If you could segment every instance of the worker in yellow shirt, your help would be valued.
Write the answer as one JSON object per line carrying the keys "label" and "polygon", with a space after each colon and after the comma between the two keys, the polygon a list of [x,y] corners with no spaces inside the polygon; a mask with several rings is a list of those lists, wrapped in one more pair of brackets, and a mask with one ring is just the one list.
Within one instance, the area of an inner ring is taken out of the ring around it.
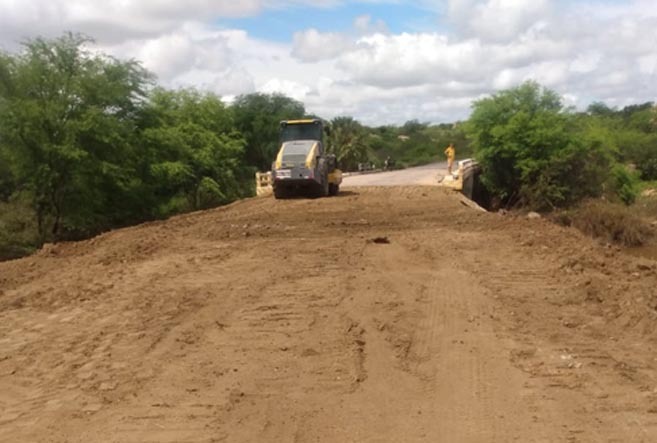
{"label": "worker in yellow shirt", "polygon": [[455,157],[455,149],[453,145],[453,143],[450,143],[448,147],[446,148],[444,152],[447,158],[448,164],[448,173],[450,174],[452,173],[452,169]]}

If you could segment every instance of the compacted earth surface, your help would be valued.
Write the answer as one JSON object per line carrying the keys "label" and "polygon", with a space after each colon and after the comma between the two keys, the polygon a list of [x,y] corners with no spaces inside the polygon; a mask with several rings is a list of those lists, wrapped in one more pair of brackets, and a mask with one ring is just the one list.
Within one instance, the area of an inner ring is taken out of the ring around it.
{"label": "compacted earth surface", "polygon": [[335,198],[278,200],[271,198],[245,200],[226,207],[107,233],[86,242],[48,245],[32,257],[0,264],[0,440],[10,442],[523,442],[657,442],[657,261],[634,257],[543,220],[487,213],[468,206],[458,195],[433,187],[349,188]]}

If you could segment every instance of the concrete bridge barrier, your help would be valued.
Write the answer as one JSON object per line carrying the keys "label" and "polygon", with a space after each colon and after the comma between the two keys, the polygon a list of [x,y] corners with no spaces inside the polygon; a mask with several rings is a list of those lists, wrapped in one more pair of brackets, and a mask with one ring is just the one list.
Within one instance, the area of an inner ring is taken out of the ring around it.
{"label": "concrete bridge barrier", "polygon": [[265,196],[273,195],[272,178],[271,172],[256,172],[256,194],[258,197]]}
{"label": "concrete bridge barrier", "polygon": [[481,167],[476,160],[468,158],[460,161],[457,164],[458,166],[456,171],[444,177],[440,184],[442,186],[447,187],[459,191],[469,198],[474,199],[477,193],[478,179],[481,172]]}

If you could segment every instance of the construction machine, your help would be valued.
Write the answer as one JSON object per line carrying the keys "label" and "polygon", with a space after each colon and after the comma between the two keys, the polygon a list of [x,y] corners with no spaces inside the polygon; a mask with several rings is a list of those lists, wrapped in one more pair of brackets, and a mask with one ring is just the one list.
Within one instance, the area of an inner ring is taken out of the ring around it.
{"label": "construction machine", "polygon": [[336,156],[327,153],[323,140],[325,132],[330,130],[321,119],[306,119],[304,120],[288,120],[280,122],[280,138],[281,146],[272,167],[271,176],[274,196],[278,199],[290,197],[301,193],[315,197],[320,197],[337,194],[342,180],[342,173],[337,167]]}

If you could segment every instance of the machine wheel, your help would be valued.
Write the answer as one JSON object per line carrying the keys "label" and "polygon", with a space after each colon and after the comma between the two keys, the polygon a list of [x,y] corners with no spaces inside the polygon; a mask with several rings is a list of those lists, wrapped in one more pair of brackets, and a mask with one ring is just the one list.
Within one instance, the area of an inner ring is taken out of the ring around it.
{"label": "machine wheel", "polygon": [[339,185],[330,183],[329,186],[329,195],[331,196],[335,196],[338,194],[339,190]]}
{"label": "machine wheel", "polygon": [[325,175],[322,187],[322,197],[324,197],[329,196],[330,190],[330,184],[328,180],[328,173]]}
{"label": "machine wheel", "polygon": [[328,174],[325,174],[322,181],[321,185],[317,188],[316,187],[315,196],[317,198],[325,197],[329,195],[329,189]]}
{"label": "machine wheel", "polygon": [[273,191],[275,199],[283,199],[288,198],[290,194],[288,189],[286,189],[282,187],[274,187]]}

